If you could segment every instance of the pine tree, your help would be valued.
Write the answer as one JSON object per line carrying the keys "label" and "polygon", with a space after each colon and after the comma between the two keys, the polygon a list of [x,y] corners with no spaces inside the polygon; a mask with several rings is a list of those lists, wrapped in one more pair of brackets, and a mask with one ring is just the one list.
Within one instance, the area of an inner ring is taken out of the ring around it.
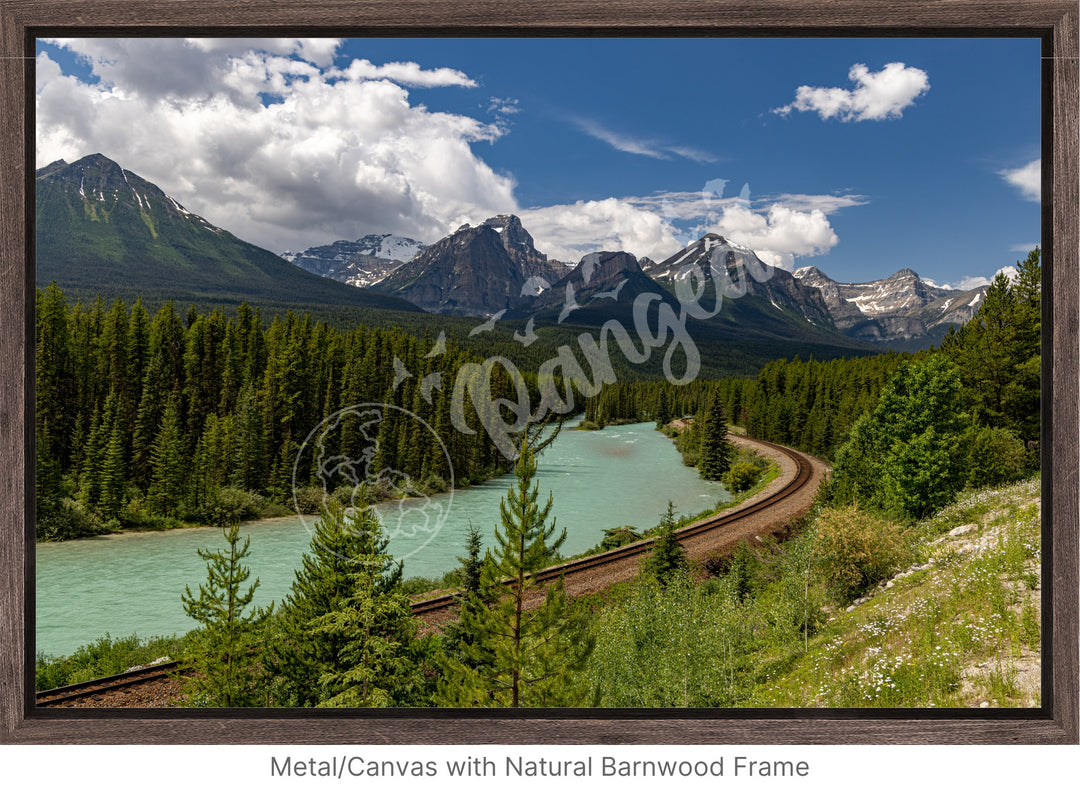
{"label": "pine tree", "polygon": [[958,370],[942,355],[934,355],[918,362],[903,364],[882,391],[877,407],[857,421],[848,440],[837,453],[832,489],[834,502],[863,502],[904,517],[921,518],[950,502],[966,479],[967,471],[961,445],[970,419],[965,412]]}
{"label": "pine tree", "polygon": [[555,523],[547,521],[553,501],[551,496],[543,507],[537,502],[538,488],[535,484],[536,464],[526,438],[516,465],[516,480],[500,504],[501,527],[495,528],[496,550],[486,562],[480,582],[480,600],[463,607],[459,618],[463,642],[464,659],[444,659],[444,682],[440,688],[440,702],[456,706],[503,706],[507,707],[573,705],[581,701],[583,686],[574,676],[583,668],[592,645],[580,620],[572,614],[561,581],[549,587],[542,601],[535,604],[527,599],[537,584],[532,572],[543,565],[563,541],[566,533],[553,541]]}
{"label": "pine tree", "polygon": [[649,556],[643,564],[642,571],[651,576],[664,588],[680,574],[687,570],[687,561],[684,547],[678,540],[676,534],[677,526],[674,503],[669,500],[666,510],[660,521],[654,544]]}
{"label": "pine tree", "polygon": [[180,426],[178,393],[174,392],[169,398],[157,437],[154,444],[151,457],[152,477],[148,495],[151,512],[163,515],[176,515],[181,510],[185,484],[185,476],[187,465]]}
{"label": "pine tree", "polygon": [[196,676],[192,678],[193,687],[200,701],[223,707],[253,706],[259,699],[257,665],[250,653],[260,627],[272,612],[272,608],[254,608],[245,613],[260,582],[256,578],[245,590],[244,585],[250,577],[250,569],[241,563],[248,554],[250,540],[246,537],[241,544],[238,524],[234,524],[223,532],[227,549],[215,551],[199,549],[198,554],[207,563],[207,581],[199,586],[198,597],[186,586],[181,598],[186,614],[202,625],[195,638],[192,655]]}
{"label": "pine tree", "polygon": [[[399,593],[402,567],[391,563],[387,557],[388,540],[373,513],[366,509],[353,509],[347,513],[340,507],[324,510],[316,524],[309,551],[305,553],[289,594],[283,604],[267,664],[277,683],[276,690],[282,703],[293,706],[314,706],[332,698],[339,684],[324,676],[346,674],[355,664],[356,649],[350,647],[350,625],[333,613],[350,609],[369,614],[379,608],[364,604],[372,592],[386,596]],[[402,631],[397,620],[388,617],[386,625],[378,626],[382,635]]]}
{"label": "pine tree", "polygon": [[[411,644],[415,637],[418,623],[411,610],[409,597],[400,590],[383,591],[381,584],[382,572],[393,568],[390,555],[369,555],[354,576],[352,594],[344,599],[337,608],[317,618],[311,625],[312,636],[337,639],[344,642],[340,651],[341,665],[320,668],[317,684],[326,697],[319,705],[326,707],[389,707],[420,684],[420,675]],[[367,524],[378,527],[378,521],[371,510],[363,510]]]}
{"label": "pine tree", "polygon": [[733,454],[733,448],[727,437],[726,411],[722,403],[718,389],[713,395],[712,400],[705,412],[701,436],[701,455],[698,464],[699,473],[704,479],[716,481],[722,479],[729,469]]}

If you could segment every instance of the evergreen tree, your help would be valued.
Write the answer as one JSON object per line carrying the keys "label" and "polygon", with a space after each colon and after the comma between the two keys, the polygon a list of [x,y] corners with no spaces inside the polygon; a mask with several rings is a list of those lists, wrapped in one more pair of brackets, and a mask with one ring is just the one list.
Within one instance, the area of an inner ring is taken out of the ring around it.
{"label": "evergreen tree", "polygon": [[676,534],[677,526],[674,503],[669,500],[666,510],[660,521],[654,544],[649,556],[643,564],[642,569],[644,573],[653,577],[664,588],[679,575],[685,572],[688,566],[684,547],[678,540]]}
{"label": "evergreen tree", "polygon": [[474,651],[476,642],[471,632],[464,629],[460,621],[460,614],[469,612],[476,603],[482,602],[481,591],[485,559],[482,549],[482,537],[479,528],[470,523],[466,541],[466,556],[457,558],[461,565],[458,571],[461,576],[462,583],[457,599],[459,618],[447,624],[443,629],[443,647],[446,655],[465,662],[474,669],[478,667],[479,663],[472,661],[464,650],[468,646],[473,646]]}
{"label": "evergreen tree", "polygon": [[445,659],[440,701],[455,706],[499,706],[512,707],[578,704],[582,697],[582,684],[574,678],[583,668],[591,647],[584,625],[572,614],[561,583],[549,586],[541,603],[526,601],[537,584],[532,572],[542,566],[563,541],[565,533],[553,542],[554,522],[548,523],[552,502],[551,496],[543,507],[537,502],[536,464],[526,438],[516,465],[516,481],[500,504],[501,526],[494,531],[497,545],[492,557],[486,561],[480,584],[481,600],[461,608],[460,622],[464,647],[465,660]]}
{"label": "evergreen tree", "polygon": [[963,449],[964,437],[969,421],[964,409],[958,370],[941,355],[935,355],[921,361],[902,365],[883,390],[877,407],[857,423],[848,442],[838,452],[834,474],[833,498],[837,502],[865,502],[903,517],[921,518],[949,503],[966,480],[967,472]]}
{"label": "evergreen tree", "polygon": [[104,451],[100,478],[99,509],[105,519],[119,519],[123,509],[125,494],[125,472],[126,468],[124,423],[121,414],[121,410],[118,405],[116,409],[111,415],[111,427]]}
{"label": "evergreen tree", "polygon": [[256,664],[250,653],[260,627],[273,608],[254,608],[245,613],[260,582],[256,578],[245,590],[244,585],[250,577],[250,569],[242,563],[249,551],[249,538],[240,541],[239,524],[234,524],[224,532],[227,549],[215,551],[199,549],[198,554],[207,563],[207,581],[200,585],[197,597],[187,585],[181,598],[186,614],[202,625],[195,638],[192,655],[196,676],[192,678],[194,689],[200,701],[223,707],[253,706],[259,699],[259,678]]}
{"label": "evergreen tree", "polygon": [[184,493],[185,479],[187,464],[186,454],[184,450],[179,417],[179,395],[175,392],[169,398],[159,432],[155,441],[151,457],[152,477],[148,495],[149,504],[152,512],[163,515],[174,515],[179,513]]}
{"label": "evergreen tree", "polygon": [[1033,449],[1037,448],[1040,433],[1041,327],[1041,251],[1036,247],[1023,261],[1017,261],[1017,276],[1012,283],[1005,274],[999,274],[987,289],[984,301],[969,322],[959,329],[952,329],[942,342],[942,350],[958,368],[966,397],[975,423],[981,426],[1006,429],[1017,435]]}
{"label": "evergreen tree", "polygon": [[[318,684],[326,698],[319,704],[326,707],[389,707],[420,684],[420,674],[412,646],[418,623],[411,610],[409,597],[399,589],[388,591],[381,589],[382,572],[393,568],[390,555],[368,555],[354,576],[353,592],[334,609],[316,619],[310,627],[315,638],[330,638],[342,641],[339,666],[320,668]],[[378,528],[378,520],[372,511],[364,510],[365,524]]]}
{"label": "evergreen tree", "polygon": [[292,706],[315,706],[348,689],[329,675],[343,675],[356,665],[356,657],[368,652],[350,645],[355,624],[334,613],[352,610],[378,619],[376,611],[386,614],[386,624],[375,624],[376,631],[384,636],[400,634],[399,640],[404,641],[407,635],[394,616],[392,604],[370,599],[372,593],[389,596],[399,593],[402,567],[391,563],[387,557],[388,540],[373,513],[367,509],[355,509],[347,513],[340,506],[324,510],[316,524],[309,551],[305,553],[289,594],[282,606],[266,666],[275,679],[279,702]]}
{"label": "evergreen tree", "polygon": [[701,437],[701,455],[698,464],[698,469],[702,478],[715,481],[721,480],[728,471],[735,450],[727,437],[726,411],[722,403],[719,391],[716,391],[704,415]]}

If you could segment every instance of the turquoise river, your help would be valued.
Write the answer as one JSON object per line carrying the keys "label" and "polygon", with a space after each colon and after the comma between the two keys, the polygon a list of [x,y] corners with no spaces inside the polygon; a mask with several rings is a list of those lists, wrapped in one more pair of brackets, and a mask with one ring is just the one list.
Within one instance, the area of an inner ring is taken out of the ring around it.
{"label": "turquoise river", "polygon": [[[189,528],[177,530],[127,533],[37,546],[37,651],[65,655],[107,633],[115,638],[136,634],[143,637],[184,632],[194,626],[181,607],[180,596],[187,584],[195,591],[207,572],[196,548],[220,548],[224,542],[220,528]],[[563,554],[579,553],[599,543],[604,529],[629,524],[641,529],[655,525],[671,499],[680,513],[698,512],[728,497],[721,485],[699,480],[695,470],[685,467],[673,444],[649,424],[636,424],[589,432],[567,429],[540,455],[538,477],[542,499],[551,491],[557,530],[568,530]],[[392,536],[389,550],[404,561],[404,576],[438,576],[457,566],[470,522],[478,526],[491,546],[501,500],[513,478],[507,475],[433,499],[449,509],[441,526],[417,536]],[[303,553],[308,550],[313,519],[293,516],[246,523],[242,530],[252,541],[247,564],[260,582],[254,601],[262,606],[286,596]],[[380,506],[387,529],[397,529],[398,506]]]}

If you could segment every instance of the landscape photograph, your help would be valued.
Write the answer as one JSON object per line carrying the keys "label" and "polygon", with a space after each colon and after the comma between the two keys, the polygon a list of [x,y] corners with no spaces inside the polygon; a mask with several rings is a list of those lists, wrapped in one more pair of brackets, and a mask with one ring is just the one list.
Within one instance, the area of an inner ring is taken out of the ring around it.
{"label": "landscape photograph", "polygon": [[1040,40],[1024,38],[437,38],[89,38],[36,40],[34,228],[36,406],[35,688],[38,708],[601,708],[932,708],[981,710],[1043,707],[1042,70]]}

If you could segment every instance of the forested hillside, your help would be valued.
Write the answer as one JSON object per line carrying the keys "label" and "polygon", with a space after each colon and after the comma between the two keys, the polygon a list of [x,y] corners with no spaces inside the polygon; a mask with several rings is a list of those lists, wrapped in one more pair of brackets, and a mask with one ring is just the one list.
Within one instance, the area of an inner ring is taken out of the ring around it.
{"label": "forested hillside", "polygon": [[[305,438],[326,415],[352,405],[371,402],[399,406],[427,422],[445,443],[458,485],[466,485],[510,466],[485,435],[462,435],[450,425],[450,398],[457,367],[475,357],[450,344],[444,346],[397,331],[361,326],[345,332],[291,313],[264,322],[258,310],[241,304],[233,317],[219,311],[181,313],[169,302],[151,315],[141,303],[68,303],[59,288],[39,289],[37,328],[37,473],[39,537],[63,538],[127,526],[161,526],[186,521],[216,521],[221,515],[249,518],[273,505],[291,504],[294,461]],[[379,466],[391,465],[429,490],[444,490],[450,478],[445,456],[436,451],[418,420],[404,413],[391,434],[381,430]],[[313,482],[310,460],[299,464],[298,485]],[[326,442],[333,447],[351,432],[345,424]],[[423,391],[422,379],[440,373]]]}

